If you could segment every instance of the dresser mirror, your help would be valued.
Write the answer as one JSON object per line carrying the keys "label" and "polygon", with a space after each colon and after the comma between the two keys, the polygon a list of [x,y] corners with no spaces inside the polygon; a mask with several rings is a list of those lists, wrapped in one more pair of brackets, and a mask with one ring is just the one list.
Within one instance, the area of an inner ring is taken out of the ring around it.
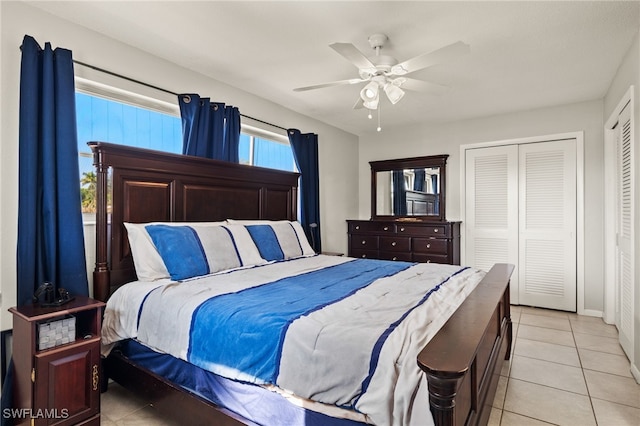
{"label": "dresser mirror", "polygon": [[448,155],[437,155],[370,162],[371,170],[371,187],[372,219],[376,220],[441,221],[445,221],[445,188],[446,172],[445,168]]}

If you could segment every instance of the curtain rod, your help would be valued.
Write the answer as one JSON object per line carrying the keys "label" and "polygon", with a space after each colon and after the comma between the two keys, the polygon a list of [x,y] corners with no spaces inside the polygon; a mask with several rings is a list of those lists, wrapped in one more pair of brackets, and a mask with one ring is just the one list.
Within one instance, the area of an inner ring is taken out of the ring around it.
{"label": "curtain rod", "polygon": [[[160,91],[177,96],[179,96],[179,94],[169,90],[135,79],[101,68],[76,60],[73,60],[74,63],[109,75],[113,76]],[[282,130],[286,132],[289,130],[281,126],[258,119],[241,113],[241,117],[247,118]]]}

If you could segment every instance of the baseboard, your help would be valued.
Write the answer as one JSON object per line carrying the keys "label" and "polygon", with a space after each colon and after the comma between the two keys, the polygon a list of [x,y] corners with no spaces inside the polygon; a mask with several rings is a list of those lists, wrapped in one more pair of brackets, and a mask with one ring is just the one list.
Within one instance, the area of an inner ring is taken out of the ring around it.
{"label": "baseboard", "polygon": [[579,313],[581,315],[595,317],[603,318],[604,316],[603,311],[593,310],[588,310],[586,309]]}

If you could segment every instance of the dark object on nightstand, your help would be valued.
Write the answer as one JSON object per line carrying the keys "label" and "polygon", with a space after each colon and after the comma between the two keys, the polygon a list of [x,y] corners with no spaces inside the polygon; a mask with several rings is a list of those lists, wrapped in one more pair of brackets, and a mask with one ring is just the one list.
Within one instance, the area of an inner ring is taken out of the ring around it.
{"label": "dark object on nightstand", "polygon": [[38,304],[15,307],[8,309],[13,315],[13,357],[15,369],[14,396],[14,408],[29,409],[34,418],[16,419],[16,424],[49,425],[70,425],[75,424],[100,426],[100,335],[102,311],[105,303],[82,296],[76,296],[72,301],[66,301],[63,307],[44,307]]}

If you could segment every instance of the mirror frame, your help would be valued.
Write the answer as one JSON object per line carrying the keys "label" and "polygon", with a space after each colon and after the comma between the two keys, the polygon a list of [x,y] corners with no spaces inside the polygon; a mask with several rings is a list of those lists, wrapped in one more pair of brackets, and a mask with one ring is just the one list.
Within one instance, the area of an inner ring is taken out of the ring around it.
{"label": "mirror frame", "polygon": [[[446,222],[445,207],[446,181],[446,163],[448,155],[438,155],[387,160],[373,161],[369,162],[371,169],[371,220],[377,220],[419,221],[432,222]],[[391,215],[378,215],[376,211],[377,201],[377,172],[391,171],[405,169],[428,168],[431,167],[440,167],[439,215],[410,215],[405,216]]]}

